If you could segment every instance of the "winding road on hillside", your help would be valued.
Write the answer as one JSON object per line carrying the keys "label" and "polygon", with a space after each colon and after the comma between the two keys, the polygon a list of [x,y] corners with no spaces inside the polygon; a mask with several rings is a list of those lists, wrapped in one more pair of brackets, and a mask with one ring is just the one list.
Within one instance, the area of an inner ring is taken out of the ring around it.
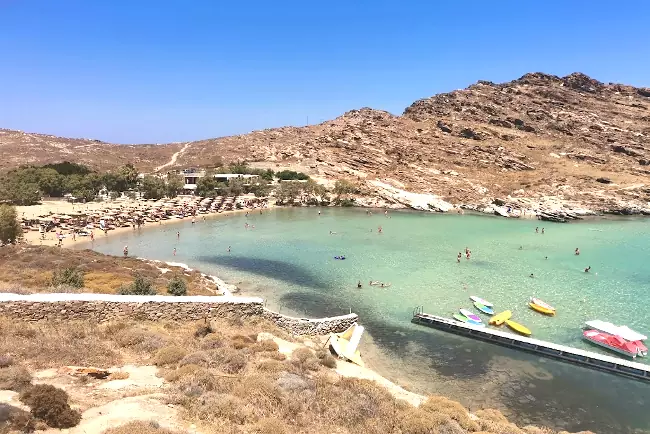
{"label": "winding road on hillside", "polygon": [[191,143],[189,142],[188,142],[177,152],[173,154],[169,162],[155,168],[153,172],[158,172],[167,167],[173,166],[176,162],[179,156],[186,152],[186,151],[189,147]]}

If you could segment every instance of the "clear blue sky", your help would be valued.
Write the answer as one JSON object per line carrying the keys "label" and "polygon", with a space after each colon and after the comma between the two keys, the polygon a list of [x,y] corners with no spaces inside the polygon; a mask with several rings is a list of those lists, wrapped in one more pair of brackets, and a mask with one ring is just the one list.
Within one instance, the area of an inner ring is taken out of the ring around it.
{"label": "clear blue sky", "polygon": [[416,99],[464,87],[480,79],[498,82],[515,79],[527,72],[541,71],[559,75],[580,71],[605,82],[613,81],[642,86],[650,86],[650,1],[548,0],[531,1],[437,0],[410,1],[354,0],[301,1],[241,0],[237,1],[201,0],[172,1],[158,0],[0,0],[0,127],[72,137],[85,137],[123,143],[158,143],[216,137],[283,125],[303,125],[333,118],[351,109],[367,106],[399,114]]}

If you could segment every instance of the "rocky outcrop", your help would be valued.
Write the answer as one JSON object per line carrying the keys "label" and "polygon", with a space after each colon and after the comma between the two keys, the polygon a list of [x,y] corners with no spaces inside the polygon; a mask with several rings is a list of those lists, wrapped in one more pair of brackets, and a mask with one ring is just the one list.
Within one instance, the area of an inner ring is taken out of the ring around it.
{"label": "rocky outcrop", "polygon": [[[520,189],[527,198],[560,197],[599,212],[605,204],[625,202],[628,209],[648,206],[642,185],[647,184],[648,171],[641,169],[650,159],[650,134],[649,89],[613,83],[603,83],[582,73],[575,73],[562,77],[541,73],[529,73],[513,81],[502,83],[480,81],[466,88],[417,100],[399,116],[369,108],[348,111],[338,118],[303,127],[286,127],[256,131],[247,134],[180,144],[139,147],[108,144],[82,139],[67,139],[0,129],[0,150],[5,158],[0,163],[10,167],[71,159],[105,169],[131,160],[144,170],[172,161],[174,167],[203,167],[219,159],[228,162],[244,160],[277,170],[289,169],[303,171],[329,185],[338,179],[349,179],[381,199],[411,207],[412,200],[385,191],[372,185],[373,181],[393,180],[400,190],[430,196],[437,199],[416,201],[415,209],[429,209],[425,201],[438,210],[439,201],[470,205],[484,205],[487,196],[505,197]],[[594,173],[613,180],[619,188],[605,188],[594,180]]]}

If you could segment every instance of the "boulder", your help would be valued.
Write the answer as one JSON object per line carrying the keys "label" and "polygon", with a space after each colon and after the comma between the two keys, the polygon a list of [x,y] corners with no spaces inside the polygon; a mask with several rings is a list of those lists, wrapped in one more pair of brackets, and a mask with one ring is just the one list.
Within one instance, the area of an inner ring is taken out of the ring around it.
{"label": "boulder", "polygon": [[597,182],[605,184],[610,184],[612,183],[611,179],[610,179],[606,177],[600,177],[596,179]]}
{"label": "boulder", "polygon": [[437,127],[444,132],[449,133],[453,132],[452,131],[452,127],[440,120],[437,123]]}

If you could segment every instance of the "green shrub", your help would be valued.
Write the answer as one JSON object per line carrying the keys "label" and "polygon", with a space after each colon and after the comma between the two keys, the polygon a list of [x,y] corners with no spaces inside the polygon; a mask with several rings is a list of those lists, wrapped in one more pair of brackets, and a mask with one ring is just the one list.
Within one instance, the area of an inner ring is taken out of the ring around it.
{"label": "green shrub", "polygon": [[71,287],[78,288],[84,288],[84,272],[76,267],[69,267],[62,270],[56,270],[53,272],[53,276],[51,280],[51,285],[55,287],[66,285]]}
{"label": "green shrub", "polygon": [[177,296],[183,296],[187,295],[187,286],[186,282],[182,278],[177,275],[175,275],[170,281],[167,286],[167,292],[172,295]]}
{"label": "green shrub", "polygon": [[139,274],[136,274],[133,282],[129,285],[120,287],[119,291],[118,291],[120,295],[157,295],[156,291],[153,287],[152,282]]}
{"label": "green shrub", "polygon": [[76,426],[81,421],[81,414],[77,411],[70,408],[67,393],[63,390],[47,384],[41,384],[32,386],[21,393],[19,397],[20,401],[29,406],[32,414],[35,418],[43,420],[47,425],[53,428],[68,428]]}

